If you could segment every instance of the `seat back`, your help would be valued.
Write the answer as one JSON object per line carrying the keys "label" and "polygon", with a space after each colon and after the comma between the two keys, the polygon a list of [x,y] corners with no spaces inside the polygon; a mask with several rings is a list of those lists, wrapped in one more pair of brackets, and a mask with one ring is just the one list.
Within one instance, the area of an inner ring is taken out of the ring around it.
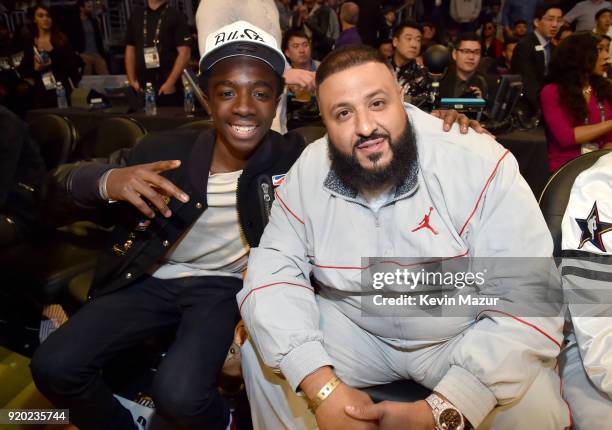
{"label": "seat back", "polygon": [[78,140],[78,133],[75,127],[69,119],[56,114],[44,114],[33,118],[28,122],[31,135],[40,147],[42,157],[48,170],[60,164],[68,162]]}
{"label": "seat back", "polygon": [[212,120],[197,120],[180,125],[177,129],[195,129],[214,128],[214,124]]}
{"label": "seat back", "polygon": [[539,204],[553,239],[555,256],[560,256],[561,252],[561,224],[569,199],[571,189],[576,178],[581,172],[589,168],[603,155],[611,150],[601,150],[584,154],[568,162],[558,169],[548,181],[544,188],[539,199]]}
{"label": "seat back", "polygon": [[300,134],[304,138],[306,145],[307,145],[321,138],[326,135],[326,130],[324,127],[314,126],[304,126],[306,127],[301,127],[291,130],[292,132],[296,132]]}
{"label": "seat back", "polygon": [[91,156],[96,157],[104,157],[108,156],[118,149],[133,147],[146,133],[145,128],[134,119],[125,117],[115,117],[103,121],[98,127],[96,131],[96,136],[92,151]]}

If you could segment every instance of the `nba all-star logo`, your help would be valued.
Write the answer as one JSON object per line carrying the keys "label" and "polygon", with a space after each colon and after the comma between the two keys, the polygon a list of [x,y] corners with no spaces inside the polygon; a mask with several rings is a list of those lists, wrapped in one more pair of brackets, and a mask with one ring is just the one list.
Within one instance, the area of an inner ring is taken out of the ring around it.
{"label": "nba all-star logo", "polygon": [[587,218],[581,219],[576,218],[576,221],[582,232],[578,249],[581,249],[588,241],[603,252],[607,252],[602,236],[604,234],[612,231],[612,223],[609,223],[600,221],[599,214],[597,206],[597,202],[595,202]]}
{"label": "nba all-star logo", "polygon": [[246,28],[241,31],[238,30],[232,31],[228,33],[224,32],[220,32],[215,35],[215,47],[223,43],[238,40],[251,40],[255,41],[264,42],[264,40],[254,29]]}

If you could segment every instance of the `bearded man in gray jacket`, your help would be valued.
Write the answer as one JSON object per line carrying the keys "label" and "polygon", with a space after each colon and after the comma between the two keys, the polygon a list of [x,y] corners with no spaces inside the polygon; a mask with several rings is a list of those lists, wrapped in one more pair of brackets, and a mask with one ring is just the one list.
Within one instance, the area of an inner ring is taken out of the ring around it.
{"label": "bearded man in gray jacket", "polygon": [[[551,305],[550,291],[561,284],[554,265],[547,275],[553,245],[541,212],[512,155],[488,135],[439,132],[440,120],[402,102],[402,92],[386,62],[374,50],[364,47],[346,47],[330,53],[317,70],[317,96],[328,135],[307,147],[276,191],[271,217],[258,248],[252,249],[245,284],[236,298],[251,338],[242,348],[243,369],[256,429],[348,429],[416,429],[519,428],[562,429],[570,424],[569,411],[560,394],[560,380],[555,369],[562,340],[563,312]],[[483,277],[482,283],[463,288],[458,281],[445,292],[440,283],[416,282],[411,288],[397,289],[400,283],[386,280],[397,269],[410,268],[401,257],[422,258],[415,275],[433,272],[431,265],[468,262]],[[376,405],[361,388],[411,378],[433,391],[431,396],[415,402],[383,402]],[[453,306],[452,300],[467,294],[479,299],[474,307]],[[423,305],[419,302],[436,292],[445,305]],[[393,297],[404,300],[399,313],[391,301]]]}

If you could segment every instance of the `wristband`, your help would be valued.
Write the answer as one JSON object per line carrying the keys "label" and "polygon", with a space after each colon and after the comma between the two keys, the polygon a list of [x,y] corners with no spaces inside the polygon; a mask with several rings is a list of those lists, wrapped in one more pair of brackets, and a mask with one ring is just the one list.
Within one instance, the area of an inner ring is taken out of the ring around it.
{"label": "wristband", "polygon": [[114,169],[109,169],[102,175],[98,181],[98,191],[100,198],[110,203],[114,202],[114,200],[111,200],[108,194],[107,189],[107,183],[108,177],[113,170],[116,170]]}
{"label": "wristband", "polygon": [[319,406],[341,383],[340,379],[336,376],[335,376],[325,384],[314,397],[314,398],[309,401],[309,408],[314,414]]}

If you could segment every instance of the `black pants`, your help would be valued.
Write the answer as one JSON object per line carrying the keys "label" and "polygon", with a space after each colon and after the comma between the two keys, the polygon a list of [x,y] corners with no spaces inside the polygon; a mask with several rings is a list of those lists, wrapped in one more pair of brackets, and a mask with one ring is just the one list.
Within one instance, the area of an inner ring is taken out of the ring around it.
{"label": "black pants", "polygon": [[36,352],[31,363],[32,375],[37,387],[56,407],[70,409],[70,420],[81,429],[135,429],[131,414],[114,397],[102,379],[101,372],[107,362],[119,352],[173,326],[178,326],[175,340],[158,368],[153,385],[153,397],[157,412],[181,428],[224,429],[228,424],[229,408],[225,400],[218,394],[217,379],[233,339],[234,328],[239,316],[235,296],[242,286],[242,280],[235,278],[211,276],[164,280],[148,277],[126,288],[89,302],[43,343]]}

